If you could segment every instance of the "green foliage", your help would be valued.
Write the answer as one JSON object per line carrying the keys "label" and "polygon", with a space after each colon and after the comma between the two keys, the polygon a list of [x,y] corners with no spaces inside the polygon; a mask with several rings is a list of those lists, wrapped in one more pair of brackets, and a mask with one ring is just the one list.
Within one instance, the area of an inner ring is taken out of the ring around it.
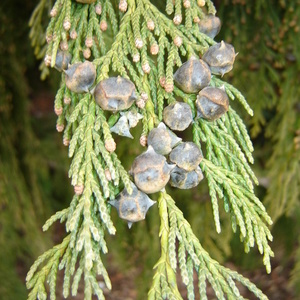
{"label": "green foliage", "polygon": [[0,7],[0,20],[1,24],[0,37],[0,53],[1,57],[0,66],[0,185],[0,279],[0,299],[24,299],[26,295],[26,290],[22,281],[21,274],[29,266],[31,258],[43,251],[51,244],[46,240],[50,237],[42,235],[40,230],[41,220],[46,217],[47,204],[42,201],[44,195],[41,191],[39,184],[39,171],[44,167],[38,154],[39,148],[30,123],[27,103],[29,88],[25,78],[24,70],[25,60],[20,58],[28,49],[28,43],[20,43],[22,35],[26,36],[28,32],[22,23],[27,21],[28,16],[21,14],[17,18],[13,9],[14,3],[6,3],[5,11],[2,3]]}
{"label": "green foliage", "polygon": [[[231,40],[240,53],[235,67],[235,75],[232,79],[232,83],[243,88],[255,113],[253,118],[246,120],[251,127],[251,133],[253,137],[259,137],[257,146],[262,154],[259,158],[261,163],[265,170],[263,174],[258,170],[259,177],[267,178],[266,184],[267,192],[264,202],[273,220],[277,221],[281,216],[286,215],[296,220],[300,201],[300,159],[299,134],[300,122],[299,99],[300,95],[299,60],[299,53],[300,43],[298,38],[299,32],[299,18],[300,12],[299,1],[276,1],[268,0],[243,3],[235,1],[227,1],[222,4],[219,11],[224,24],[222,32],[225,38]],[[293,276],[293,281],[296,287],[299,285],[299,276]],[[297,256],[294,274],[298,273],[299,256]],[[238,14],[242,18],[235,18]]]}
{"label": "green foliage", "polygon": [[[298,18],[300,13],[299,1],[275,1],[269,0],[243,3],[235,3],[228,1],[222,4],[220,11],[224,21],[223,32],[226,39],[232,39],[233,44],[238,48],[241,56],[237,62],[235,71],[238,75],[231,79],[233,83],[243,88],[255,113],[253,118],[247,121],[251,126],[251,133],[253,137],[260,135],[264,135],[260,160],[268,162],[265,165],[266,172],[258,175],[267,177],[266,187],[267,193],[264,201],[273,220],[277,221],[283,214],[296,219],[299,207],[300,193],[299,189],[300,183],[300,168],[299,135],[300,122],[299,107],[299,97],[300,93],[299,84],[299,40],[294,37],[298,35],[299,29]],[[299,264],[299,256],[297,256],[293,279],[296,288],[299,284],[299,276],[296,276]],[[242,18],[235,18],[238,13]],[[230,13],[227,8],[230,4]],[[289,254],[289,248],[285,251]]]}
{"label": "green foliage", "polygon": [[[296,262],[291,274],[291,281],[290,283],[294,286],[296,290],[296,294],[298,295],[300,293],[299,286],[300,267],[300,248],[299,246],[296,252],[295,259]],[[299,239],[298,242],[299,244]]]}
{"label": "green foliage", "polygon": [[[33,45],[38,55],[45,55],[41,76],[47,74],[47,67],[54,67],[58,48],[67,51],[72,55],[72,64],[90,58],[97,70],[97,82],[116,74],[129,79],[135,84],[137,96],[145,102],[145,107],[136,104],[130,109],[143,114],[141,139],[147,136],[150,130],[161,121],[164,106],[180,98],[191,106],[194,116],[192,131],[193,140],[204,152],[204,158],[200,166],[207,180],[217,234],[221,232],[219,205],[223,203],[225,212],[229,214],[233,231],[239,230],[246,252],[256,245],[262,255],[267,272],[271,272],[270,257],[274,255],[268,243],[273,239],[268,227],[272,222],[264,207],[254,193],[253,183],[259,183],[248,163],[253,163],[253,147],[244,124],[233,108],[219,120],[211,122],[196,117],[195,94],[186,94],[174,86],[173,77],[174,70],[190,57],[202,55],[215,41],[199,31],[198,25],[194,20],[204,18],[206,13],[216,13],[212,1],[206,1],[204,9],[193,0],[189,8],[182,7],[182,0],[166,1],[166,14],[183,18],[182,24],[177,25],[148,0],[128,0],[128,8],[125,13],[117,9],[118,2],[99,0],[89,5],[69,0],[57,0],[50,12],[51,17],[48,27],[44,29],[41,20],[47,8],[51,6],[51,1],[41,0],[31,19]],[[63,143],[69,147],[69,156],[72,160],[69,173],[75,194],[69,206],[53,215],[42,228],[46,230],[56,221],[65,222],[68,235],[62,242],[40,256],[32,266],[27,276],[27,286],[30,290],[29,299],[47,299],[47,292],[45,283],[49,284],[50,299],[55,299],[57,270],[64,270],[63,297],[77,294],[79,282],[83,277],[85,299],[91,299],[93,294],[100,299],[105,299],[95,277],[102,276],[109,290],[111,284],[100,254],[108,252],[105,237],[107,231],[111,236],[117,232],[111,217],[108,201],[114,199],[124,187],[131,193],[131,179],[115,151],[115,143],[109,128],[120,118],[118,114],[110,117],[96,104],[93,93],[75,94],[66,87],[65,77],[62,73],[61,85],[56,95],[54,107],[58,115],[56,130],[63,131]],[[239,274],[224,267],[210,257],[203,248],[172,198],[165,192],[160,192],[158,203],[161,226],[160,231],[161,256],[155,267],[153,282],[148,295],[149,299],[183,299],[179,293],[175,273],[178,266],[183,282],[187,287],[188,299],[194,299],[193,273],[198,275],[198,286],[201,298],[206,299],[206,282],[211,285],[218,299],[243,299],[234,281],[240,282],[260,299],[266,299],[265,295],[253,284]],[[213,77],[210,85],[219,87],[223,85],[230,99],[239,101],[251,116],[252,111],[244,97],[237,89],[217,77]],[[159,51],[157,57],[147,50],[150,45],[158,45]],[[154,24],[154,29],[148,28],[151,20]]]}
{"label": "green foliage", "polygon": [[[255,138],[262,130],[268,140],[267,153],[271,150],[273,154],[265,157],[269,183],[266,199],[266,203],[271,215],[274,220],[286,213],[290,215],[299,203],[299,176],[300,172],[299,165],[300,158],[298,137],[299,123],[299,73],[299,41],[295,36],[299,30],[296,17],[300,15],[299,1],[280,1],[280,5],[275,1],[270,0],[244,4],[239,3],[235,4],[229,0],[220,10],[224,22],[223,31],[224,36],[231,41],[239,51],[240,58],[237,62],[235,72],[240,75],[231,78],[234,84],[244,87],[251,105],[255,112],[254,117],[249,120],[251,127],[251,133]],[[236,14],[240,14],[242,18],[236,19]],[[225,9],[229,4],[231,9]]]}
{"label": "green foliage", "polygon": [[[222,299],[226,296],[229,299],[244,298],[240,295],[239,291],[234,282],[235,279],[244,285],[260,299],[267,299],[267,297],[253,284],[238,273],[224,267],[214,260],[210,258],[209,254],[204,250],[192,230],[189,224],[184,218],[181,211],[177,208],[173,199],[167,193],[161,193],[158,201],[159,211],[162,221],[159,234],[161,239],[161,257],[155,266],[156,272],[153,279],[153,283],[148,295],[148,299],[182,299],[177,288],[175,275],[178,259],[182,281],[187,287],[188,295],[188,299],[194,299],[194,289],[193,274],[195,269],[198,275],[198,286],[201,299],[207,299],[206,292],[206,280],[210,283],[213,288],[218,299]],[[177,259],[176,258],[176,239],[178,239],[179,244],[178,248]]]}

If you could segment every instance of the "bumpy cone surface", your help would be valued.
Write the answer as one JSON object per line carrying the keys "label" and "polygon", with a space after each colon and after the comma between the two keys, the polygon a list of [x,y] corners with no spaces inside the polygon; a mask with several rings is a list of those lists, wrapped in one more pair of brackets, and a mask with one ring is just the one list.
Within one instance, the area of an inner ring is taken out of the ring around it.
{"label": "bumpy cone surface", "polygon": [[192,171],[196,169],[203,158],[203,157],[200,150],[197,145],[192,142],[185,142],[180,144],[172,150],[169,156],[171,162],[175,163],[177,166],[187,171]]}
{"label": "bumpy cone surface", "polygon": [[214,39],[216,35],[220,32],[221,26],[221,22],[219,18],[214,15],[210,14],[208,15],[198,23],[199,29],[200,32],[204,33],[210,37],[210,38]]}
{"label": "bumpy cone surface", "polygon": [[170,181],[170,185],[177,188],[182,189],[189,189],[197,186],[202,179],[203,179],[203,175],[201,170],[198,166],[195,170],[189,172],[183,169],[176,166],[172,171],[170,175],[171,175]]}
{"label": "bumpy cone surface", "polygon": [[188,127],[191,123],[193,120],[192,110],[188,104],[183,102],[175,102],[166,107],[163,112],[163,119],[166,124],[173,130],[178,131],[182,131],[188,128]]}
{"label": "bumpy cone surface", "polygon": [[197,93],[203,88],[209,84],[211,79],[211,74],[209,66],[201,59],[191,58],[186,62],[175,72],[174,77],[174,81],[177,87],[178,87],[183,91],[187,93]]}
{"label": "bumpy cone surface", "polygon": [[110,204],[116,208],[118,213],[119,217],[127,221],[130,229],[132,223],[140,221],[145,219],[146,214],[149,208],[157,202],[151,200],[146,194],[141,191],[132,183],[131,185],[133,190],[131,195],[125,189],[121,192],[115,200],[109,201]]}
{"label": "bumpy cone surface", "polygon": [[159,191],[165,187],[170,178],[170,171],[176,166],[171,166],[167,164],[165,157],[155,152],[151,145],[149,146],[147,151],[138,156],[134,161],[131,170],[136,186],[141,190],[146,193],[154,193]]}
{"label": "bumpy cone surface", "polygon": [[62,51],[60,50],[57,52],[55,64],[55,68],[59,71],[67,70],[70,62],[71,62],[72,57],[70,53],[66,51]]}
{"label": "bumpy cone surface", "polygon": [[114,111],[118,111],[128,109],[133,103],[137,98],[135,92],[135,85],[129,80],[125,78],[119,77],[111,77],[106,79],[99,82],[96,87],[94,92],[95,100],[100,106],[103,110]]}
{"label": "bumpy cone surface", "polygon": [[170,153],[173,147],[178,144],[181,140],[181,138],[178,138],[174,133],[167,129],[167,128],[164,123],[161,122],[158,126],[158,127],[151,130],[148,136],[148,145],[152,146],[155,152],[162,155],[166,155]]}
{"label": "bumpy cone surface", "polygon": [[88,92],[90,87],[92,86],[95,80],[96,76],[96,70],[94,66],[91,62],[87,61],[86,61],[82,63],[77,63],[72,65],[65,71],[66,75],[66,84],[69,89],[73,92],[77,93],[81,93]]}
{"label": "bumpy cone surface", "polygon": [[196,106],[198,111],[199,117],[212,121],[217,119],[221,117],[224,113],[228,111],[229,107],[229,101],[228,97],[226,93],[222,88],[207,87],[198,94],[196,102]]}
{"label": "bumpy cone surface", "polygon": [[230,72],[228,71],[232,70],[235,59],[236,56],[235,51],[233,46],[223,41],[220,42],[222,43],[218,43],[210,47],[209,48],[202,58],[210,67],[212,73],[214,74],[223,76],[224,74]]}

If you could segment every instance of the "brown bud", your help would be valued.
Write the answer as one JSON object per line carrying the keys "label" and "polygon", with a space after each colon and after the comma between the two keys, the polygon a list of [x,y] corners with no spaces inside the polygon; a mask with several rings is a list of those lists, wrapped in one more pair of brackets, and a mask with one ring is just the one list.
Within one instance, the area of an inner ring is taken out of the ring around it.
{"label": "brown bud", "polygon": [[67,97],[64,97],[64,104],[68,105],[69,104],[71,103],[71,98]]}
{"label": "brown bud", "polygon": [[61,50],[63,51],[67,51],[68,49],[68,42],[66,40],[62,40],[64,41],[61,41],[60,46]]}
{"label": "brown bud", "polygon": [[111,171],[110,173],[109,169],[105,169],[104,173],[105,171],[105,176],[108,181],[111,181],[112,180]]}
{"label": "brown bud", "polygon": [[148,99],[148,94],[146,92],[142,92],[141,94],[141,98],[145,101],[149,100]]}
{"label": "brown bud", "polygon": [[64,129],[64,125],[62,124],[58,124],[56,125],[56,129],[58,132],[62,132]]}
{"label": "brown bud", "polygon": [[148,20],[147,24],[147,28],[152,31],[154,30],[155,26],[155,24],[153,20]]}
{"label": "brown bud", "polygon": [[48,44],[51,40],[52,41],[53,38],[51,34],[49,35],[47,35],[46,37],[46,41]]}
{"label": "brown bud", "polygon": [[63,110],[63,108],[61,107],[59,108],[55,107],[54,110],[55,114],[58,116],[62,114]]}
{"label": "brown bud", "polygon": [[180,36],[176,36],[173,41],[176,46],[179,47],[182,45],[182,38]]}
{"label": "brown bud", "polygon": [[147,143],[147,136],[143,135],[140,137],[140,142],[141,146],[146,147]]}
{"label": "brown bud", "polygon": [[74,30],[72,30],[70,34],[70,38],[74,40],[75,39],[77,38],[77,32]]}
{"label": "brown bud", "polygon": [[85,41],[86,48],[87,47],[89,48],[92,47],[93,43],[93,38],[91,37],[87,37]]}
{"label": "brown bud", "polygon": [[160,85],[163,87],[165,87],[166,82],[166,78],[165,77],[161,77],[159,80]]}
{"label": "brown bud", "polygon": [[67,31],[71,28],[71,24],[69,19],[65,19],[67,20],[64,20],[63,25],[64,29]]}
{"label": "brown bud", "polygon": [[51,64],[51,56],[47,54],[44,59],[45,64],[46,66],[50,66]]}
{"label": "brown bud", "polygon": [[186,8],[190,8],[191,4],[189,0],[184,0],[183,2],[183,6]]}
{"label": "brown bud", "polygon": [[74,191],[76,195],[82,195],[84,188],[84,186],[82,185],[78,185],[74,186]]}
{"label": "brown bud", "polygon": [[143,64],[142,67],[142,68],[145,74],[146,72],[146,74],[150,73],[151,68],[150,67],[149,63],[147,62]]}
{"label": "brown bud", "polygon": [[100,3],[99,3],[95,6],[95,10],[96,14],[101,15],[102,11],[102,7]]}
{"label": "brown bud", "polygon": [[150,48],[150,53],[153,55],[157,55],[159,51],[159,47],[158,44],[154,43],[156,44],[152,44]]}
{"label": "brown bud", "polygon": [[120,0],[119,6],[119,10],[122,12],[126,12],[127,10],[128,5],[126,0]]}
{"label": "brown bud", "polygon": [[181,24],[182,20],[182,16],[180,15],[175,15],[173,19],[173,23],[176,25],[177,25]]}
{"label": "brown bud", "polygon": [[196,18],[195,16],[193,20],[194,22],[195,23],[199,23],[200,21],[200,19],[197,15]]}
{"label": "brown bud", "polygon": [[143,43],[142,39],[138,38],[135,40],[135,44],[136,48],[141,49],[143,47]]}
{"label": "brown bud", "polygon": [[205,0],[198,0],[197,3],[199,7],[203,7],[205,4]]}
{"label": "brown bud", "polygon": [[133,62],[139,62],[140,61],[140,57],[139,53],[135,53],[133,56]]}
{"label": "brown bud", "polygon": [[136,102],[137,107],[140,107],[138,108],[143,109],[145,106],[145,101],[142,99],[140,99],[137,101]]}
{"label": "brown bud", "polygon": [[87,48],[83,50],[83,55],[85,59],[89,59],[91,55],[91,51],[90,48]]}
{"label": "brown bud", "polygon": [[100,30],[102,31],[106,31],[108,27],[108,25],[106,21],[104,20],[103,19],[100,23]]}
{"label": "brown bud", "polygon": [[164,86],[165,90],[167,93],[171,93],[174,89],[174,84],[172,83],[166,83]]}
{"label": "brown bud", "polygon": [[116,144],[114,140],[112,139],[108,139],[110,140],[106,140],[105,143],[105,147],[108,152],[114,152],[116,148]]}
{"label": "brown bud", "polygon": [[64,138],[63,141],[63,145],[68,146],[69,146],[70,142],[71,141],[67,138]]}
{"label": "brown bud", "polygon": [[58,12],[56,8],[52,8],[51,12],[50,10],[50,15],[51,17],[55,17],[56,16]]}

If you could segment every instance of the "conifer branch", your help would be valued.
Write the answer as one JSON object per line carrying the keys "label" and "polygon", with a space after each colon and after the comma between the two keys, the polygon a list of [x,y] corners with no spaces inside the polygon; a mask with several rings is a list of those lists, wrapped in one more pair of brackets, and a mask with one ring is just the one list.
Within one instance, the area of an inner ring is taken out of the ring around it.
{"label": "conifer branch", "polygon": [[[170,262],[176,260],[176,240],[177,238],[179,244],[177,250],[177,252],[182,279],[187,287],[188,293],[188,299],[194,299],[193,273],[196,272],[198,276],[198,286],[201,299],[207,299],[206,288],[206,282],[210,283],[213,288],[218,299],[222,299],[226,297],[229,299],[245,299],[240,293],[234,281],[237,281],[246,287],[259,299],[268,299],[265,295],[247,279],[235,272],[222,266],[210,257],[208,253],[204,250],[196,236],[194,235],[190,226],[183,216],[182,212],[177,207],[173,199],[165,192],[161,192],[158,201],[161,220],[160,234],[161,242],[161,257],[155,267],[156,271],[153,279],[153,283],[148,295],[148,299],[160,299],[166,297],[169,299],[183,299],[177,293],[177,286],[174,267],[171,267]],[[176,239],[173,238],[174,232],[176,232]]]}
{"label": "conifer branch", "polygon": [[[299,113],[295,108],[298,102],[297,96],[300,92],[299,84],[294,76],[296,70],[292,69],[286,71],[286,76],[290,77],[292,82],[286,82],[282,86],[282,92],[281,101],[278,107],[277,115],[269,126],[267,134],[273,137],[273,141],[275,142],[273,154],[269,159],[267,163],[269,170],[269,175],[270,185],[267,193],[266,200],[267,206],[270,210],[271,216],[276,220],[283,214],[291,215],[299,204],[300,188],[299,190],[300,180],[300,137],[299,130],[300,126],[299,117]],[[273,132],[275,125],[278,130]]]}
{"label": "conifer branch", "polygon": [[269,245],[267,240],[272,241],[272,236],[267,226],[272,224],[272,221],[262,204],[252,191],[240,185],[238,181],[235,182],[235,177],[234,173],[214,164],[208,160],[204,159],[200,165],[208,180],[213,204],[213,208],[216,224],[216,228],[220,230],[219,223],[217,197],[224,200],[224,207],[225,211],[231,214],[233,231],[236,232],[236,226],[238,225],[240,229],[240,238],[244,243],[246,253],[254,246],[254,242],[256,242],[260,253],[264,255],[263,261],[269,274],[271,270],[270,259],[274,254]]}
{"label": "conifer branch", "polygon": [[[206,144],[205,158],[200,165],[208,181],[217,233],[221,231],[218,200],[224,199],[225,211],[230,213],[233,230],[238,226],[247,252],[256,243],[261,253],[268,272],[270,271],[270,257],[273,253],[267,241],[273,239],[267,226],[271,221],[263,206],[254,194],[252,181],[258,182],[247,161],[253,162],[251,142],[243,122],[232,109],[219,120],[212,122],[197,117],[196,94],[187,94],[174,86],[173,71],[182,65],[184,60],[203,54],[215,41],[199,31],[198,23],[191,20],[203,19],[205,15],[200,6],[205,5],[208,12],[214,14],[215,10],[211,1],[189,1],[190,7],[181,0],[166,1],[166,12],[174,15],[173,20],[163,14],[148,0],[129,0],[119,4],[120,12],[116,10],[115,2],[98,0],[94,3],[86,5],[69,0],[57,0],[51,11],[51,19],[46,31],[47,45],[45,64],[54,67],[59,48],[72,55],[72,64],[90,59],[96,70],[96,81],[81,94],[71,91],[67,86],[67,75],[63,74],[61,84],[55,99],[55,111],[58,116],[57,131],[64,131],[63,142],[69,149],[69,155],[72,159],[69,172],[75,195],[69,207],[51,217],[44,226],[45,231],[57,220],[66,221],[66,230],[69,234],[62,244],[55,247],[41,256],[33,266],[28,276],[28,288],[32,289],[29,299],[46,298],[45,281],[49,281],[51,298],[55,299],[55,285],[58,268],[64,269],[63,296],[68,297],[71,288],[72,295],[76,295],[80,279],[84,278],[85,299],[91,299],[93,293],[100,299],[104,299],[103,293],[96,281],[96,275],[102,275],[109,289],[111,284],[106,270],[101,261],[100,252],[108,253],[104,233],[115,234],[116,230],[110,216],[109,200],[115,199],[123,186],[129,195],[133,192],[131,180],[115,152],[116,145],[110,129],[123,118],[122,112],[109,117],[95,102],[94,87],[114,74],[130,80],[134,84],[137,100],[128,111],[143,115],[141,139],[147,137],[148,133],[162,121],[165,104],[176,103],[176,97],[180,97],[191,106],[193,117],[193,140],[201,150],[201,142]],[[176,280],[177,260],[183,282],[187,287],[189,300],[194,298],[193,273],[197,272],[199,280],[199,290],[201,298],[206,299],[206,282],[210,283],[219,299],[241,297],[233,280],[241,282],[260,299],[266,299],[262,292],[240,275],[221,266],[205,252],[178,208],[170,196],[161,191],[159,200],[161,252],[161,257],[157,264],[149,299],[182,299],[178,290]],[[223,86],[230,99],[238,99],[251,116],[252,111],[243,95],[235,88],[214,76],[210,82],[211,86]],[[32,23],[39,22],[39,18],[34,17]],[[176,250],[176,241],[180,244]]]}

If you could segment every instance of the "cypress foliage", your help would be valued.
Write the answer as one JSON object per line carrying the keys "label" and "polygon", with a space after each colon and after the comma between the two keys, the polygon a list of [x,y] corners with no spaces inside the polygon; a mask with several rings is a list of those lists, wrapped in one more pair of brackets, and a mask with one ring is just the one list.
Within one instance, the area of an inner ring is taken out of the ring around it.
{"label": "cypress foliage", "polygon": [[[299,105],[299,63],[299,42],[295,37],[299,31],[299,25],[297,21],[299,14],[299,1],[280,1],[279,5],[273,1],[259,1],[255,3],[247,3],[230,1],[220,9],[224,22],[223,33],[239,50],[242,57],[237,63],[236,72],[241,75],[232,78],[233,82],[242,86],[247,86],[247,94],[250,103],[256,113],[249,121],[252,136],[256,137],[262,130],[271,145],[271,155],[267,159],[266,166],[268,170],[269,185],[266,200],[271,215],[274,220],[285,213],[290,214],[294,211],[299,199]],[[235,14],[241,14],[242,18],[237,19]],[[230,5],[230,9],[225,8]]]}
{"label": "cypress foliage", "polygon": [[[265,171],[257,170],[259,177],[268,179],[263,183],[266,188],[266,194],[263,200],[273,220],[277,221],[281,216],[286,216],[296,220],[299,216],[300,184],[300,154],[299,139],[300,117],[299,103],[300,91],[299,38],[299,18],[300,12],[299,1],[274,1],[270,0],[253,2],[239,1],[228,1],[220,3],[219,14],[223,21],[222,33],[225,38],[231,41],[240,53],[240,57],[235,66],[235,76],[231,78],[232,83],[244,88],[248,100],[255,113],[253,118],[246,120],[250,127],[252,137],[257,137],[258,158]],[[299,287],[299,247],[296,256],[296,262],[292,278],[295,287]],[[299,235],[298,226],[295,220],[295,235]],[[238,14],[242,18],[235,18]]]}
{"label": "cypress foliage", "polygon": [[[196,95],[186,93],[173,85],[173,72],[192,56],[202,56],[208,48],[217,42],[199,31],[198,21],[204,19],[206,14],[216,14],[212,1],[166,1],[165,5],[156,6],[148,0],[109,1],[99,0],[84,4],[69,0],[58,0],[54,3],[48,0],[41,0],[33,13],[30,23],[32,29],[30,34],[36,55],[45,58],[41,65],[42,77],[47,75],[49,67],[54,67],[59,49],[72,54],[71,65],[89,59],[97,70],[96,83],[116,75],[129,79],[135,84],[138,101],[128,110],[133,113],[139,112],[143,116],[140,140],[142,145],[150,131],[162,121],[164,107],[180,98],[190,106],[193,113],[192,138],[205,155],[199,166],[207,181],[216,232],[221,233],[221,227],[219,206],[229,215],[233,232],[238,232],[247,253],[255,244],[262,255],[267,272],[271,272],[270,257],[274,255],[269,245],[272,236],[268,227],[272,222],[264,207],[254,193],[254,185],[259,183],[251,168],[253,147],[243,121],[230,104],[228,112],[214,122],[198,118],[195,103]],[[28,299],[46,299],[49,292],[50,299],[55,299],[57,275],[58,270],[64,270],[63,297],[77,294],[79,282],[83,277],[85,299],[91,299],[93,294],[104,300],[103,292],[99,286],[96,277],[101,274],[108,289],[112,288],[108,273],[102,261],[102,256],[107,253],[106,234],[116,235],[116,228],[111,218],[109,199],[113,199],[125,188],[130,195],[132,190],[130,177],[115,149],[115,143],[110,128],[122,118],[119,113],[110,115],[101,109],[95,102],[93,90],[82,93],[75,93],[67,87],[67,76],[62,72],[61,83],[55,98],[55,111],[58,116],[56,129],[63,133],[63,143],[69,147],[69,155],[72,159],[69,172],[75,194],[69,206],[53,215],[42,228],[46,230],[56,221],[65,222],[67,235],[62,242],[40,256],[33,265],[27,275],[27,287],[31,290]],[[159,237],[161,249],[161,255],[156,265],[153,280],[148,295],[148,299],[182,299],[177,287],[176,272],[180,272],[182,280],[186,286],[189,299],[194,299],[193,273],[198,275],[197,285],[201,298],[206,299],[206,284],[211,285],[218,299],[243,299],[236,285],[236,280],[244,285],[260,299],[266,299],[265,295],[251,282],[239,274],[219,264],[204,249],[172,197],[164,190],[159,192],[157,204],[160,221]],[[223,88],[231,101],[236,100],[251,117],[253,112],[243,95],[233,85],[214,75],[209,85]],[[47,29],[44,23],[49,11],[51,16]],[[154,44],[159,50],[157,55],[150,49]],[[118,140],[117,149],[122,141]]]}

